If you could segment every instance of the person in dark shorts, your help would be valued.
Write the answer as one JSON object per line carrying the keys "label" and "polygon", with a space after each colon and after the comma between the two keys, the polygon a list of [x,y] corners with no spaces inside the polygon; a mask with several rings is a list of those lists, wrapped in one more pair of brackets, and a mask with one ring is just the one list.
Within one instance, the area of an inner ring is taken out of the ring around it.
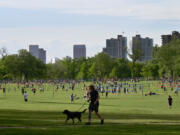
{"label": "person in dark shorts", "polygon": [[89,108],[88,123],[87,121],[86,125],[90,125],[91,123],[91,114],[94,110],[95,112],[95,113],[101,121],[101,124],[104,124],[104,120],[100,114],[98,113],[99,103],[99,97],[100,99],[99,94],[97,90],[96,91],[94,85],[90,85],[89,88],[90,92],[90,96],[89,100],[90,100]]}
{"label": "person in dark shorts", "polygon": [[23,96],[24,94],[24,87],[22,87],[21,92]]}
{"label": "person in dark shorts", "polygon": [[171,110],[172,106],[172,102],[173,100],[171,96],[169,96],[168,101],[169,107]]}
{"label": "person in dark shorts", "polygon": [[108,90],[106,90],[106,99],[108,96]]}

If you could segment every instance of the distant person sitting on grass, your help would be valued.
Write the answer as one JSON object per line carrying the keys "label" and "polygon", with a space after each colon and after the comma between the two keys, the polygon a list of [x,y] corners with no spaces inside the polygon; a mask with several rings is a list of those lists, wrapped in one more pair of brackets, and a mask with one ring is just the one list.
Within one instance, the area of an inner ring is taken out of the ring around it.
{"label": "distant person sitting on grass", "polygon": [[26,91],[24,93],[24,101],[27,102],[28,100],[28,95]]}
{"label": "distant person sitting on grass", "polygon": [[146,96],[151,95],[149,96],[155,95],[159,95],[157,93],[149,91],[151,92],[148,93],[144,95]]}
{"label": "distant person sitting on grass", "polygon": [[173,100],[171,96],[169,94],[168,102],[170,110],[172,108],[172,104]]}
{"label": "distant person sitting on grass", "polygon": [[100,99],[99,94],[97,90],[96,91],[94,85],[90,85],[89,88],[90,92],[90,96],[89,100],[90,100],[89,108],[88,123],[87,121],[86,125],[90,125],[91,123],[91,114],[94,110],[95,112],[95,113],[101,121],[101,124],[104,124],[104,120],[100,114],[98,113],[99,103],[99,97]]}

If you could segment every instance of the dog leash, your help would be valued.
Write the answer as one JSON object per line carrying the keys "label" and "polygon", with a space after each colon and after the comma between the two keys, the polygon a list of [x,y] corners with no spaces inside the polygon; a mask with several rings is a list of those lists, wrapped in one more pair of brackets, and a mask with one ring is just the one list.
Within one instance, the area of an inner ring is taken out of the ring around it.
{"label": "dog leash", "polygon": [[85,101],[77,111],[81,110],[84,106],[86,103],[86,101]]}

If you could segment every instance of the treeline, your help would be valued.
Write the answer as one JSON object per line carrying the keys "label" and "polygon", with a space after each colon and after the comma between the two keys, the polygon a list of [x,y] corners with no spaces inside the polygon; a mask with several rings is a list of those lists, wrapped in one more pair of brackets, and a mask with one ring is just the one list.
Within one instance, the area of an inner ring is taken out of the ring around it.
{"label": "treeline", "polygon": [[21,50],[17,53],[19,54],[9,55],[4,55],[0,61],[0,79],[2,80],[6,79],[7,80],[13,79],[20,80],[25,80],[40,79],[45,78],[47,73],[47,69],[45,64],[38,59],[37,59],[28,52],[25,50]]}
{"label": "treeline", "polygon": [[60,60],[54,64],[44,64],[39,60],[34,57],[28,52],[25,50],[20,50],[18,54],[12,55],[3,56],[0,62],[0,79],[17,79],[21,80],[23,79],[27,80],[38,79],[81,79],[85,80],[88,79],[117,79],[126,78],[143,77],[155,79],[162,77],[168,77],[173,79],[177,79],[180,75],[180,40],[175,40],[168,44],[164,45],[161,47],[155,46],[153,49],[153,58],[151,61],[142,63],[137,61],[141,56],[137,51],[133,51],[132,55],[129,55],[132,60],[122,59],[115,59],[110,57],[104,53],[100,53],[95,56],[91,58],[83,59],[85,58],[77,59],[64,59]]}

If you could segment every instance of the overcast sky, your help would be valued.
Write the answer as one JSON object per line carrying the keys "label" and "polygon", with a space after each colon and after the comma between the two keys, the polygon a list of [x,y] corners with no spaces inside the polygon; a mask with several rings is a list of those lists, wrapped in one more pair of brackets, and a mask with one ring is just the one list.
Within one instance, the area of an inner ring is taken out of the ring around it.
{"label": "overcast sky", "polygon": [[73,44],[86,44],[87,48],[87,55],[92,56],[100,52],[105,45],[105,40],[109,38],[115,37],[125,31],[124,35],[128,37],[128,44],[130,41],[131,37],[138,33],[142,35],[142,37],[150,37],[154,39],[154,43],[161,44],[161,39],[160,35],[170,33],[174,30],[180,31],[180,0],[0,0],[0,47],[6,47],[9,54],[16,53],[19,49],[26,48],[28,44],[39,44],[43,48],[47,50],[47,54],[48,62],[52,57],[57,57],[61,58],[67,56],[72,56],[73,48]]}

